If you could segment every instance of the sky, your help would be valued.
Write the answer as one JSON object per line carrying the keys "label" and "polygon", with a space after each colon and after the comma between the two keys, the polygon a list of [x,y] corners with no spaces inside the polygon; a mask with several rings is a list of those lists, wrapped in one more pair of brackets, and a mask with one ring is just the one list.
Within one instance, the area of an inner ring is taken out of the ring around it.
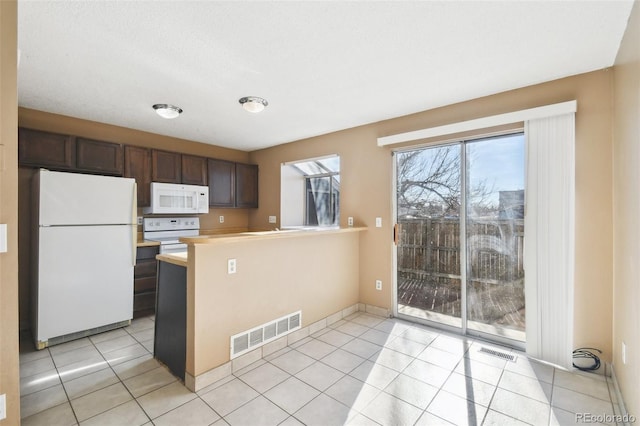
{"label": "sky", "polygon": [[[500,191],[524,190],[525,176],[525,151],[524,134],[520,133],[469,141],[465,144],[467,164],[468,164],[467,175],[469,185],[468,190],[472,193],[475,188],[482,184],[486,191],[491,191],[490,195],[486,195],[485,201],[498,208]],[[419,149],[421,159],[414,164],[423,167],[410,174],[409,179],[428,179],[428,174],[434,171],[432,163],[439,164],[442,158],[437,156],[447,151],[450,161],[458,158],[460,145],[448,145],[438,147]],[[427,199],[438,198],[433,193],[427,192],[422,195]],[[445,187],[438,187],[439,192],[448,195]],[[414,194],[420,198],[420,189],[416,188]],[[416,151],[409,151],[408,155]],[[469,200],[472,204],[475,200]]]}
{"label": "sky", "polygon": [[525,159],[523,134],[516,134],[488,140],[467,143],[467,160],[470,166],[468,172],[469,181],[473,189],[480,181],[485,180],[488,188],[494,187],[495,195],[495,203],[498,199],[498,191],[505,190],[519,190],[524,189],[524,171]]}

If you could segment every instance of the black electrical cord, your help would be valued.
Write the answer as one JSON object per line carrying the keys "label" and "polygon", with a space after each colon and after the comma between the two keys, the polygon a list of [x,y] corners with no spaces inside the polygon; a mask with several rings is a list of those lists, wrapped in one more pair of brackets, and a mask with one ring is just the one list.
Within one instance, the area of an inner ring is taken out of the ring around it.
{"label": "black electrical cord", "polygon": [[596,351],[602,355],[602,351],[596,348],[579,348],[573,351],[573,359],[577,359],[584,358],[591,359],[594,361],[593,365],[585,367],[586,366],[577,366],[574,361],[573,366],[578,369],[584,371],[593,371],[599,369],[601,365],[600,358],[594,353],[590,350]]}

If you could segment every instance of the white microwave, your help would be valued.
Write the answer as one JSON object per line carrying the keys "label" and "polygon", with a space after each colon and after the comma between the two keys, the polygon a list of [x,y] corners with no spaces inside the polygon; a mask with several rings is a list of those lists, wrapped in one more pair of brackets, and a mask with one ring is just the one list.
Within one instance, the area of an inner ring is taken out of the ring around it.
{"label": "white microwave", "polygon": [[152,182],[150,189],[151,205],[143,209],[144,214],[201,214],[209,212],[209,188],[205,186],[175,184]]}

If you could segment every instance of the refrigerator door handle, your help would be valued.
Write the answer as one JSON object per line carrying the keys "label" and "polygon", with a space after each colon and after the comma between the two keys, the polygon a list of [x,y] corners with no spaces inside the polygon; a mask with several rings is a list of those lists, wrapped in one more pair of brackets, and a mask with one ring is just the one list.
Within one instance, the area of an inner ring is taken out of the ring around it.
{"label": "refrigerator door handle", "polygon": [[132,191],[132,219],[131,223],[132,223],[131,227],[132,237],[132,265],[136,267],[137,249],[137,182],[134,181]]}

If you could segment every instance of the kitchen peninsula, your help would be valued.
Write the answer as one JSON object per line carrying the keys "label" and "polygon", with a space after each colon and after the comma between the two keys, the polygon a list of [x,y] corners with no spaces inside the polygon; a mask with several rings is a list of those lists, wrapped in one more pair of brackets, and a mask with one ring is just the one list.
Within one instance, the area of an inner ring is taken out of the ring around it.
{"label": "kitchen peninsula", "polygon": [[[267,231],[181,238],[180,242],[188,243],[188,253],[180,255],[165,254],[157,256],[159,267],[155,349],[156,357],[167,365],[178,376],[183,378],[188,389],[196,391],[269,354],[326,326],[328,317],[342,316],[357,309],[359,298],[359,257],[360,235],[366,228],[334,228],[330,229]],[[289,331],[280,334],[283,319],[293,315],[290,323],[284,322]],[[246,332],[247,344],[243,348],[242,337]]]}

